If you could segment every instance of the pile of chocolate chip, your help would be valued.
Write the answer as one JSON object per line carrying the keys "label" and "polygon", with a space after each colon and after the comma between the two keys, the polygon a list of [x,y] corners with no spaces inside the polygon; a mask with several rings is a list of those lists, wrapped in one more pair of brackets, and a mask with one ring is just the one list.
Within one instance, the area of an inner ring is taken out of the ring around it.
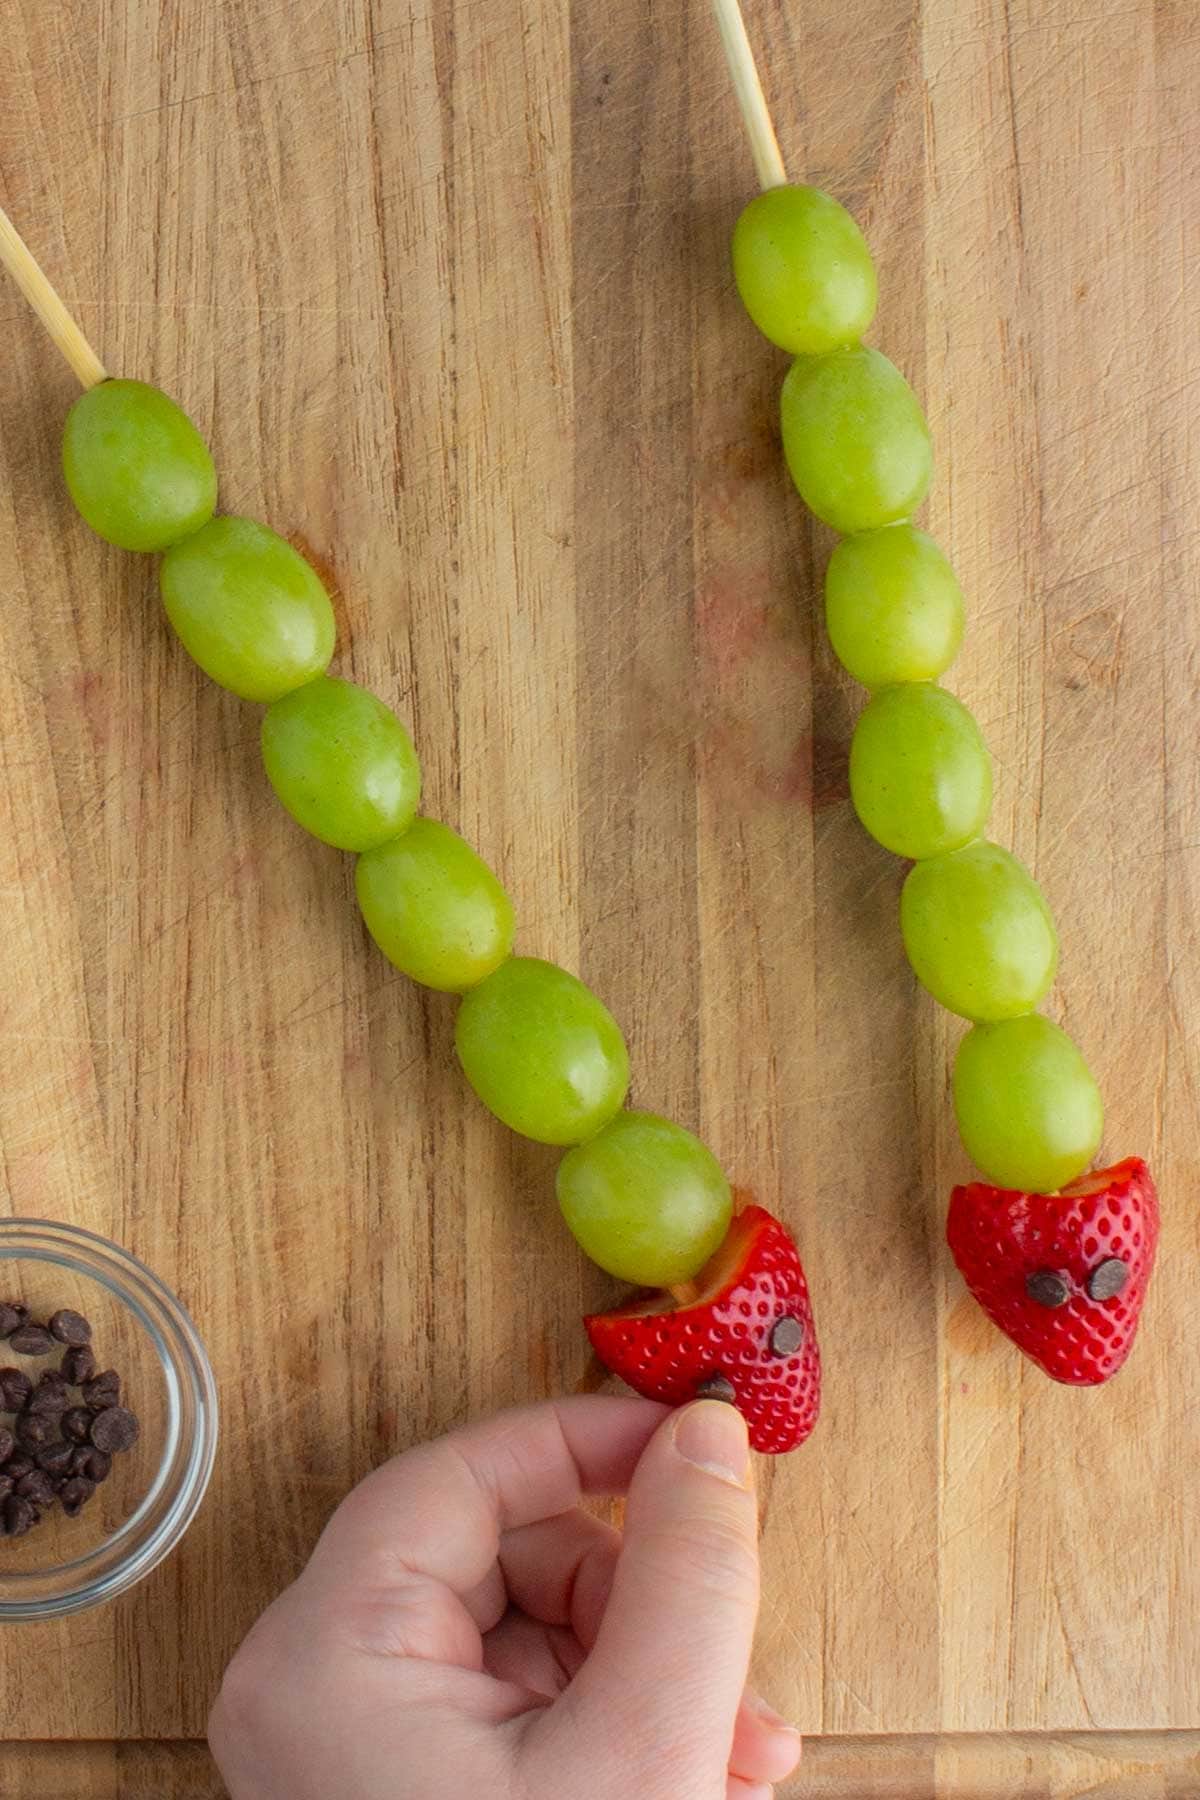
{"label": "pile of chocolate chip", "polygon": [[0,1335],[17,1355],[39,1359],[63,1350],[59,1367],[43,1370],[36,1383],[18,1367],[0,1367],[0,1413],[13,1415],[12,1429],[0,1423],[0,1536],[24,1537],[57,1501],[69,1518],[79,1514],[111,1472],[113,1454],[130,1450],[139,1438],[137,1415],[121,1404],[121,1382],[116,1370],[97,1371],[89,1320],[71,1309],[57,1310],[45,1325],[32,1321],[24,1305],[0,1302]]}

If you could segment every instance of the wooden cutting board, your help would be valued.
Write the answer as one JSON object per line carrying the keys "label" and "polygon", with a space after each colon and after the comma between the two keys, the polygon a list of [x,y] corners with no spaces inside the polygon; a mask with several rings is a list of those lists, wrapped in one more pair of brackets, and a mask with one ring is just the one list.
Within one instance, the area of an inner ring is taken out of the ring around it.
{"label": "wooden cutting board", "polygon": [[[1022,1363],[966,1298],[941,1240],[950,1185],[965,1174],[947,1098],[955,1026],[914,990],[896,931],[901,867],[864,837],[846,800],[845,753],[859,697],[833,665],[819,622],[825,536],[809,527],[780,467],[774,414],[782,361],[743,320],[727,272],[727,236],[753,176],[703,0],[333,0],[329,3],[8,0],[0,78],[0,193],[113,369],[162,382],[212,435],[226,503],[293,535],[338,589],[341,666],[412,721],[432,809],[475,840],[516,894],[522,946],[581,970],[627,1028],[638,1100],[700,1128],[735,1176],[793,1222],[809,1268],[826,1357],[827,1405],[809,1449],[762,1472],[766,1577],[758,1678],[820,1743],[797,1793],[1078,1794],[1195,1794],[1200,1695],[1198,1076],[1200,405],[1200,29],[1189,0],[751,0],[752,24],[789,162],[856,209],[881,266],[880,342],[926,400],[940,461],[926,522],[955,560],[970,602],[970,636],[952,683],[981,719],[997,763],[994,833],[1037,869],[1065,943],[1053,1009],[1084,1046],[1108,1099],[1107,1153],[1151,1157],[1166,1204],[1162,1256],[1137,1357],[1108,1391],[1063,1392]],[[615,1292],[566,1237],[552,1201],[553,1154],[512,1140],[473,1103],[452,1065],[450,1004],[414,991],[372,952],[354,915],[348,861],[305,839],[276,809],[258,765],[254,714],[201,680],[162,627],[151,566],[93,541],[66,506],[55,461],[71,380],[7,288],[0,393],[0,890],[0,1131],[6,1203],[110,1233],[179,1287],[207,1338],[221,1385],[224,1439],[210,1500],[180,1553],[127,1601],[75,1621],[0,1639],[0,1736],[30,1742],[12,1793],[217,1793],[195,1741],[226,1657],[354,1479],[389,1452],[504,1402],[572,1389],[587,1370],[578,1315]]]}

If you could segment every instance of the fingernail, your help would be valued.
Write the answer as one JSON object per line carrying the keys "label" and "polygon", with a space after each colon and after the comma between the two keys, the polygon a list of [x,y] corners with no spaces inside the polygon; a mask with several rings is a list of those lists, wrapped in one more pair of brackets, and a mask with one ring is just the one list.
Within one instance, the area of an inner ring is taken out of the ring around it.
{"label": "fingernail", "polygon": [[752,1692],[746,1692],[745,1701],[748,1708],[764,1724],[770,1729],[799,1739],[801,1735],[798,1729],[783,1717],[760,1696]]}
{"label": "fingernail", "polygon": [[743,1418],[736,1408],[723,1401],[704,1400],[694,1403],[681,1412],[674,1427],[674,1446],[682,1458],[731,1485],[744,1489],[750,1485],[750,1466],[747,1429]]}

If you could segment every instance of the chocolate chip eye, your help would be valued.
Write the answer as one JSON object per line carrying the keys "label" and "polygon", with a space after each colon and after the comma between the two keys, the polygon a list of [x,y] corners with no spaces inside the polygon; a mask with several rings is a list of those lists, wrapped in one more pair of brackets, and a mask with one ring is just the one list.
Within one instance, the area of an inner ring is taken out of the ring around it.
{"label": "chocolate chip eye", "polygon": [[1060,1275],[1048,1270],[1041,1270],[1030,1274],[1025,1281],[1027,1296],[1036,1303],[1048,1309],[1055,1309],[1065,1304],[1070,1296],[1068,1285]]}
{"label": "chocolate chip eye", "polygon": [[697,1399],[713,1399],[731,1404],[735,1403],[735,1392],[732,1384],[725,1376],[717,1374],[700,1383],[697,1388]]}
{"label": "chocolate chip eye", "polygon": [[788,1314],[777,1320],[771,1331],[768,1342],[771,1353],[781,1358],[791,1356],[799,1350],[804,1341],[805,1331],[801,1321]]}
{"label": "chocolate chip eye", "polygon": [[1113,1257],[1101,1262],[1092,1272],[1087,1281],[1087,1292],[1094,1301],[1103,1301],[1115,1297],[1123,1290],[1129,1278],[1129,1267],[1121,1258]]}

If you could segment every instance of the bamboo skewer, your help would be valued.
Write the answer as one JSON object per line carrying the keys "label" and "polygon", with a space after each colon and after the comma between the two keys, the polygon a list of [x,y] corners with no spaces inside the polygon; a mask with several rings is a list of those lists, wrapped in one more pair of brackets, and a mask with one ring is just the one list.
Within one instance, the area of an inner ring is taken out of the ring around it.
{"label": "bamboo skewer", "polygon": [[10,273],[54,343],[86,391],[106,380],[107,371],[7,215],[0,208],[0,262]]}
{"label": "bamboo skewer", "polygon": [[667,1290],[679,1306],[687,1306],[695,1304],[699,1298],[701,1290],[697,1281],[687,1281],[682,1283],[668,1285]]}
{"label": "bamboo skewer", "polygon": [[760,185],[764,190],[785,185],[788,178],[745,23],[740,0],[712,0],[737,99],[744,121]]}

